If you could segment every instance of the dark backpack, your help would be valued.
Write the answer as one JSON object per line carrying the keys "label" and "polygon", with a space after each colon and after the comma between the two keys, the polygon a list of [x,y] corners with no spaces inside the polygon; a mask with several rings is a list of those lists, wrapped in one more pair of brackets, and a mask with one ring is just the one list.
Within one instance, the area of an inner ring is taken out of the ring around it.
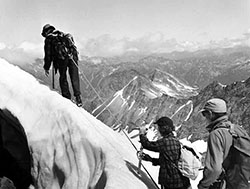
{"label": "dark backpack", "polygon": [[64,60],[68,58],[72,58],[73,54],[77,54],[77,50],[73,39],[72,35],[68,33],[69,34],[66,34],[60,31],[57,30],[52,33],[48,35],[48,37],[52,37],[52,43],[54,47],[55,56],[59,59],[60,59]]}
{"label": "dark backpack", "polygon": [[22,189],[28,188],[28,186],[32,183],[31,170],[31,157],[25,132],[22,126],[16,117],[14,117],[12,113],[6,109],[0,109],[0,177],[6,177],[10,179],[14,184],[17,189],[21,188]]}
{"label": "dark backpack", "polygon": [[233,143],[229,152],[228,156],[224,162],[224,166],[226,173],[227,186],[228,188],[239,189],[250,189],[250,138],[246,131],[241,127],[237,125],[230,125],[229,133],[232,135],[233,139]]}

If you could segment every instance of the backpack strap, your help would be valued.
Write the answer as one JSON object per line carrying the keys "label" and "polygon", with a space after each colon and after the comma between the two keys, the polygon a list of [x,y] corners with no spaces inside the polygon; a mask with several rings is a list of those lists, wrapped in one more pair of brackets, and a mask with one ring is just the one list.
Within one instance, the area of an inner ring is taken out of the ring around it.
{"label": "backpack strap", "polygon": [[[175,168],[179,170],[178,166],[175,164],[175,163],[167,153],[163,153],[164,156],[166,160],[170,162],[173,166]],[[175,138],[172,138],[177,141],[178,141],[182,149],[182,143],[181,145],[180,141]],[[181,152],[181,148],[179,154],[179,156]]]}
{"label": "backpack strap", "polygon": [[172,160],[168,154],[164,153],[163,154],[166,160],[167,159],[173,166],[173,167],[177,169],[178,170],[179,170],[178,166],[177,166],[173,160]]}
{"label": "backpack strap", "polygon": [[187,150],[191,151],[194,156],[198,159],[200,159],[200,158],[197,154],[193,148],[185,145],[182,145],[182,148],[186,148]]}
{"label": "backpack strap", "polygon": [[233,124],[231,124],[229,130],[230,135],[231,134],[233,138],[238,138],[239,136],[235,131],[235,125]]}

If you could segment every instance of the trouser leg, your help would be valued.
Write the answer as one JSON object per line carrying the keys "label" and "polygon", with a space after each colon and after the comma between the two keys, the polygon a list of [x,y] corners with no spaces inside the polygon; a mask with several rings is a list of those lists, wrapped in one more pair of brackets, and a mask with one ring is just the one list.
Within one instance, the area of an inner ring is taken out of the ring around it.
{"label": "trouser leg", "polygon": [[67,65],[59,67],[59,75],[60,73],[59,80],[61,90],[62,96],[66,98],[71,99],[71,95],[69,89],[67,78]]}
{"label": "trouser leg", "polygon": [[74,94],[74,96],[78,96],[81,95],[80,88],[79,73],[77,62],[74,62],[71,60],[68,65],[69,69],[69,73],[71,81]]}

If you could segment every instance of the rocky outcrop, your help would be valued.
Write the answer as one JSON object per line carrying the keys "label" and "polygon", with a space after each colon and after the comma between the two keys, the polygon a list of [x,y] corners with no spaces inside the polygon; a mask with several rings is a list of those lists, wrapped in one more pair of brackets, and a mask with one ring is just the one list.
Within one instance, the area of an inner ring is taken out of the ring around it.
{"label": "rocky outcrop", "polygon": [[227,102],[229,118],[233,123],[241,125],[247,130],[250,135],[250,127],[249,125],[250,121],[249,117],[250,109],[250,87],[248,83],[249,78],[248,80],[235,82],[229,85],[223,85],[217,82],[214,82],[205,88],[196,96],[191,98],[194,105],[194,110],[191,115],[189,120],[188,120],[183,124],[182,131],[187,135],[192,135],[192,140],[205,139],[207,135],[207,131],[205,129],[205,125],[206,123],[204,119],[198,112],[201,109],[205,102],[207,100],[215,97],[224,99]]}
{"label": "rocky outcrop", "polygon": [[[125,128],[129,125],[128,129],[131,130],[135,124],[144,122],[148,123],[160,116],[165,115],[173,118],[177,127],[179,128],[179,135],[182,137],[192,134],[194,140],[195,139],[206,137],[206,132],[202,117],[196,114],[206,100],[212,97],[222,97],[228,102],[231,118],[238,123],[247,127],[248,105],[248,100],[249,74],[249,64],[250,54],[249,47],[235,47],[235,48],[207,50],[190,53],[189,52],[166,54],[158,54],[142,58],[134,62],[119,62],[119,57],[110,60],[106,57],[105,61],[92,62],[90,58],[86,59],[79,63],[84,104],[84,108],[89,112],[97,116],[102,121],[111,127],[120,128]],[[38,70],[42,68],[42,63],[38,60],[39,67],[27,69],[48,85],[50,85],[48,78],[44,79],[43,72]],[[241,107],[243,103],[238,103],[243,101],[244,107]],[[91,85],[86,81],[86,77]],[[199,89],[194,87],[199,85]]]}
{"label": "rocky outcrop", "polygon": [[[217,81],[223,84],[230,84],[235,81],[239,81],[247,79],[249,74],[249,65],[250,55],[249,47],[233,47],[235,48],[219,49],[213,49],[194,52],[175,52],[168,54],[156,54],[144,57],[141,55],[133,61],[125,57],[113,57],[109,58],[95,57],[85,57],[79,62],[79,66],[81,82],[81,86],[84,104],[84,108],[89,112],[91,112],[102,103],[100,99],[96,94],[94,90],[96,90],[103,101],[105,101],[130,82],[133,78],[142,76],[152,80],[156,76],[160,76],[162,71],[165,74],[169,74],[188,86],[197,87],[201,90],[214,81]],[[51,78],[47,78],[44,76],[43,65],[43,61],[38,58],[34,64],[25,64],[22,68],[36,77],[41,82],[51,87]],[[60,89],[58,83],[58,73],[55,79],[55,88],[60,94]],[[89,81],[93,87],[89,86]]]}
{"label": "rocky outcrop", "polygon": [[119,92],[120,104],[112,97],[104,107],[98,107],[102,109],[105,107],[105,111],[101,112],[99,110],[98,118],[112,127],[131,131],[142,124],[148,124],[154,120],[161,116],[168,116],[172,118],[178,131],[179,138],[189,137],[193,141],[200,139],[204,139],[206,140],[208,133],[205,128],[206,126],[206,122],[199,112],[207,100],[215,97],[224,99],[227,102],[229,118],[233,123],[242,125],[248,132],[250,134],[249,118],[250,108],[250,91],[249,78],[245,81],[241,81],[235,82],[229,85],[223,85],[220,83],[215,81],[199,92],[199,94],[186,98],[180,98],[172,97],[166,94],[159,95],[154,98],[149,98],[141,88],[140,84],[135,86],[133,93],[123,92],[126,91],[131,91],[132,87],[126,88]]}

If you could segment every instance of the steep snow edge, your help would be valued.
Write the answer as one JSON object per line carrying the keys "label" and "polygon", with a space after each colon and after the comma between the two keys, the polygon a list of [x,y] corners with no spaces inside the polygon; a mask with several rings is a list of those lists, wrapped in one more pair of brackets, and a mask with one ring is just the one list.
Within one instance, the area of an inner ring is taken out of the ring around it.
{"label": "steep snow edge", "polygon": [[83,188],[104,188],[111,189],[134,188],[138,189],[151,188],[155,188],[151,181],[143,174],[140,176],[136,175],[134,170],[137,164],[137,160],[134,150],[124,136],[114,132],[108,127],[88,113],[83,109],[79,108],[70,101],[62,97],[57,93],[42,85],[32,76],[2,59],[0,59],[0,108],[10,110],[18,119],[24,128],[27,135],[34,163],[32,173],[35,180],[36,188],[68,188],[72,189]]}

